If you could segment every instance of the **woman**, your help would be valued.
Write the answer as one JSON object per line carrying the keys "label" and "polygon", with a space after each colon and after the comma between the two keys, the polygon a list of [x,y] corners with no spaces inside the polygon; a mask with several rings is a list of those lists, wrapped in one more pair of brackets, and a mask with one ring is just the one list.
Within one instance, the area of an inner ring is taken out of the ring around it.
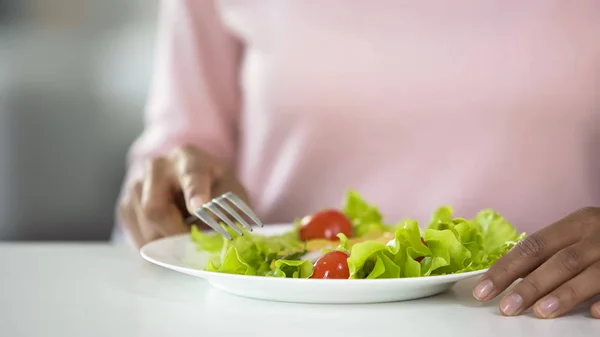
{"label": "woman", "polygon": [[[267,223],[285,222],[320,208],[337,205],[345,190],[354,187],[379,206],[389,220],[408,216],[425,222],[435,207],[450,203],[460,215],[469,216],[488,206],[507,216],[521,231],[536,232],[494,266],[474,289],[474,295],[483,302],[492,299],[519,277],[526,277],[501,300],[500,309],[504,315],[518,315],[533,304],[538,317],[556,317],[600,292],[600,211],[592,205],[600,205],[600,3],[596,1],[518,3],[488,0],[482,1],[439,2],[434,6],[421,2],[273,1],[210,1],[172,0],[163,2],[154,83],[148,108],[145,131],[132,148],[129,172],[119,210],[128,234],[137,246],[160,237],[188,231],[182,220],[178,195],[190,211],[198,208],[210,198],[230,190],[249,198],[260,217]],[[591,307],[592,316],[600,319],[600,302]]]}

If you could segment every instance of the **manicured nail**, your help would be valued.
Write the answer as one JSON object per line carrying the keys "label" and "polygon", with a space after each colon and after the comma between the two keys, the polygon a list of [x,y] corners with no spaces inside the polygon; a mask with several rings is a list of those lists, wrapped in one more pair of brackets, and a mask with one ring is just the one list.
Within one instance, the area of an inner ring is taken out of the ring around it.
{"label": "manicured nail", "polygon": [[199,197],[193,197],[190,201],[190,205],[191,205],[194,211],[198,210],[203,207],[204,203],[204,202],[203,198]]}
{"label": "manicured nail", "polygon": [[491,280],[484,280],[477,284],[473,291],[473,296],[479,300],[483,300],[487,298],[493,291],[494,290],[494,286]]}
{"label": "manicured nail", "polygon": [[514,293],[506,297],[501,301],[500,306],[501,311],[506,315],[512,316],[519,312],[523,305],[523,298],[518,294]]}
{"label": "manicured nail", "polygon": [[549,316],[556,311],[559,307],[559,299],[553,296],[551,296],[544,299],[543,299],[537,303],[536,308],[539,313],[542,317],[547,317]]}

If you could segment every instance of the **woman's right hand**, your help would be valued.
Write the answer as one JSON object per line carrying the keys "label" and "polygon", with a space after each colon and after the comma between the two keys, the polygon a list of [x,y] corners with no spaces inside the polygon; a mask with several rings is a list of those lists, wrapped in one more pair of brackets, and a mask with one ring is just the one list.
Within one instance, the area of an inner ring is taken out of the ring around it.
{"label": "woman's right hand", "polygon": [[208,154],[192,146],[186,146],[175,149],[169,156],[155,158],[147,162],[143,178],[128,185],[119,205],[120,216],[123,220],[125,229],[138,247],[159,238],[187,232],[191,229],[184,223],[184,219],[213,198],[227,192],[232,192],[247,202],[247,194],[244,188],[235,177],[234,173]]}

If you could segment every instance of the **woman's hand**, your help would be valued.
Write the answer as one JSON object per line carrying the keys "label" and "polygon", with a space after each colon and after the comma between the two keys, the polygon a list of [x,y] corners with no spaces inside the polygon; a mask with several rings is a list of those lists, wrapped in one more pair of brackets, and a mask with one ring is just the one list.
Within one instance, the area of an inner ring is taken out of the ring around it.
{"label": "woman's hand", "polygon": [[174,150],[169,156],[156,158],[147,163],[143,178],[127,187],[125,194],[119,204],[119,211],[124,223],[126,230],[138,247],[146,243],[162,237],[188,232],[189,230],[183,219],[193,213],[214,197],[227,192],[232,192],[247,202],[247,196],[243,187],[235,178],[233,172],[202,151],[194,147],[186,146]]}
{"label": "woman's hand", "polygon": [[[474,289],[474,295],[478,300],[487,301],[493,299],[519,278],[524,278],[508,292],[500,302],[500,309],[503,314],[509,316],[518,315],[533,305],[535,316],[542,318],[553,318],[566,313],[580,303],[592,298],[600,293],[600,208],[590,207],[571,214],[565,218],[527,237],[490,268]],[[600,318],[600,302],[596,302],[590,309],[593,317]]]}

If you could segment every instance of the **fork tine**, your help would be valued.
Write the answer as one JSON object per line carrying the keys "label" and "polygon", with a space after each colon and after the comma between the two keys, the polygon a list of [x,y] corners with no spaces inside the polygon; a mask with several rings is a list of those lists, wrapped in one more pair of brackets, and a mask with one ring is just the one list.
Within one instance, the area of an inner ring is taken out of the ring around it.
{"label": "fork tine", "polygon": [[223,195],[223,197],[228,200],[239,209],[243,212],[256,224],[261,227],[265,226],[264,225],[246,203],[245,203],[238,197],[234,194],[230,192],[227,193]]}
{"label": "fork tine", "polygon": [[200,209],[195,212],[195,215],[201,220],[214,230],[219,233],[225,237],[229,240],[232,240],[232,238],[226,230],[207,213],[203,210],[205,209]]}
{"label": "fork tine", "polygon": [[241,235],[243,235],[243,233],[238,226],[233,223],[229,218],[229,217],[219,210],[217,206],[212,202],[216,201],[214,200],[205,205],[205,208],[209,210],[213,213],[230,227],[237,233]]}
{"label": "fork tine", "polygon": [[214,202],[222,208],[238,221],[238,222],[248,230],[253,232],[253,230],[250,224],[233,209],[225,200],[224,196],[221,196],[215,199],[214,198]]}

